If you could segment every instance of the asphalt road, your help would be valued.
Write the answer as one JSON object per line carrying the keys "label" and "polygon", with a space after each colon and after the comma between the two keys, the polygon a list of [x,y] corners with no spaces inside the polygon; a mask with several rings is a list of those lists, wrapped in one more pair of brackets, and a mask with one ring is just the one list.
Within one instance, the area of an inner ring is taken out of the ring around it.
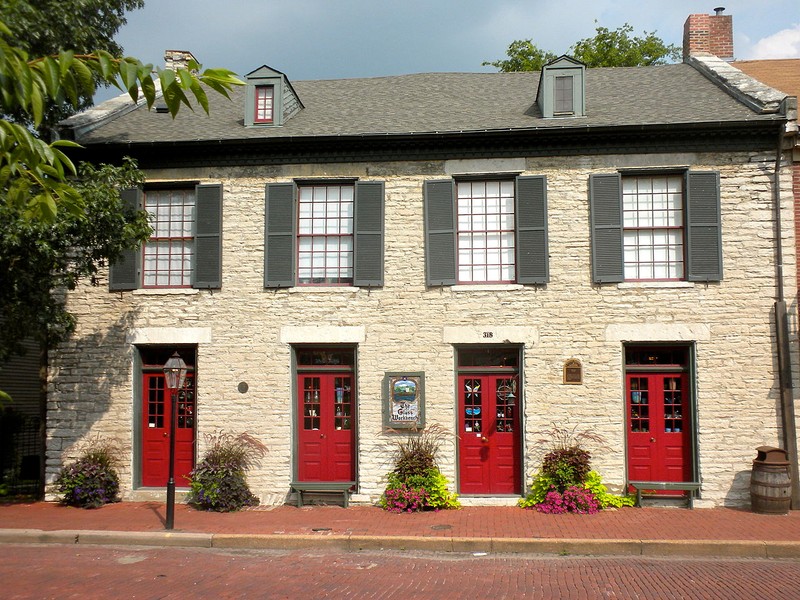
{"label": "asphalt road", "polygon": [[344,553],[324,551],[226,551],[215,549],[42,545],[8,545],[0,545],[0,597],[7,599],[28,598],[105,598],[301,598],[305,600],[320,598],[396,598],[406,600],[418,598],[466,598],[643,599],[734,599],[763,598],[800,599],[800,562],[791,560],[623,558],[547,557],[527,555],[439,554],[384,552]]}

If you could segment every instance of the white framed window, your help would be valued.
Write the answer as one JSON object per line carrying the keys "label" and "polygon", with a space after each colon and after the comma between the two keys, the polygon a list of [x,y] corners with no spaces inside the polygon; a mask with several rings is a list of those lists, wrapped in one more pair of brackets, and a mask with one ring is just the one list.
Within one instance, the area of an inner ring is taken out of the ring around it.
{"label": "white framed window", "polygon": [[148,288],[179,287],[191,287],[194,255],[194,232],[196,197],[194,189],[174,189],[170,190],[146,190],[144,196],[144,207],[150,216],[153,232],[149,240],[143,245],[143,266],[142,271],[143,287]]}
{"label": "white framed window", "polygon": [[322,184],[320,185],[298,186],[298,285],[352,285],[354,273],[354,214],[355,202],[353,185]]}
{"label": "white framed window", "polygon": [[666,175],[662,176],[630,176],[622,178],[623,240],[624,276],[626,280],[680,280],[684,278],[684,196],[682,175]]}
{"label": "white framed window", "polygon": [[515,184],[513,180],[497,180],[493,181],[457,181],[456,186],[457,232],[457,270],[459,283],[499,283],[514,282],[516,278],[515,257]]}
{"label": "white framed window", "polygon": [[272,123],[274,118],[274,86],[268,85],[263,85],[255,87],[255,109],[254,122],[259,123]]}

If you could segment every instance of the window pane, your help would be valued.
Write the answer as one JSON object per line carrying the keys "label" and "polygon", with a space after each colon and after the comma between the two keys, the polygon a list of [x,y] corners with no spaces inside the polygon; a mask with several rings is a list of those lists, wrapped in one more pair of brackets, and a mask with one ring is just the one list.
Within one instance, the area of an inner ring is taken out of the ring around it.
{"label": "window pane", "polygon": [[514,265],[514,182],[510,180],[457,182],[457,186],[458,262],[459,281],[464,283],[513,281]]}
{"label": "window pane", "polygon": [[683,277],[683,208],[682,175],[670,176],[644,176],[623,178],[623,234],[625,279],[674,279]]}
{"label": "window pane", "polygon": [[195,218],[195,199],[194,190],[148,190],[145,194],[145,207],[151,217],[153,233],[150,239],[143,245],[143,286],[148,287],[187,286],[191,285],[194,222]]}
{"label": "window pane", "polygon": [[350,185],[317,185],[301,187],[299,191],[299,231],[298,278],[300,284],[341,284],[352,283],[352,270],[353,258],[352,254],[354,223],[354,187]]}

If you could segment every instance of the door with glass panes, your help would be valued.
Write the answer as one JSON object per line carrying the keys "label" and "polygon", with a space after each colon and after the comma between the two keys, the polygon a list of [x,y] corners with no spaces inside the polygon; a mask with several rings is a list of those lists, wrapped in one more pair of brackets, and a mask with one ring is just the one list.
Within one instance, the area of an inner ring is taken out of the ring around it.
{"label": "door with glass panes", "polygon": [[173,415],[172,403],[176,401],[175,446],[175,482],[177,487],[188,487],[188,476],[195,464],[195,400],[194,349],[180,349],[180,354],[191,370],[187,374],[183,389],[172,392],[167,389],[163,372],[163,364],[175,349],[146,349],[141,351],[144,364],[142,371],[141,472],[141,485],[147,487],[163,487],[167,485],[169,470],[170,424]]}
{"label": "door with glass panes", "polygon": [[459,352],[460,372],[458,379],[459,447],[459,492],[466,495],[500,495],[521,493],[520,445],[520,410],[517,368],[518,349],[487,350],[463,350]]}
{"label": "door with glass panes", "polygon": [[692,481],[690,409],[688,387],[688,375],[685,369],[686,349],[666,349],[657,348],[648,350],[627,350],[626,401],[628,436],[628,478],[632,481],[679,482]]}
{"label": "door with glass panes", "polygon": [[303,482],[355,481],[355,382],[353,370],[354,354],[352,350],[312,351],[298,351],[297,395],[298,399],[298,480]]}

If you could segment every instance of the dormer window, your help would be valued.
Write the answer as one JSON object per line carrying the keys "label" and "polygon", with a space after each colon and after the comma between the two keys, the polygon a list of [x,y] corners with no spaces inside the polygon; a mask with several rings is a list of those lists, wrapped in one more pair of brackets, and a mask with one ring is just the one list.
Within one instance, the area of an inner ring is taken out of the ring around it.
{"label": "dormer window", "polygon": [[554,115],[570,115],[574,114],[573,76],[555,76],[554,97],[554,105],[553,109]]}
{"label": "dormer window", "polygon": [[290,82],[284,74],[265,65],[244,76],[247,83],[245,94],[244,123],[246,127],[272,127],[284,125],[294,114],[303,109],[303,105]]}
{"label": "dormer window", "polygon": [[585,86],[584,82],[585,70],[585,65],[568,56],[562,56],[552,61],[543,67],[537,93],[537,103],[544,118],[585,117]]}
{"label": "dormer window", "polygon": [[274,86],[268,85],[260,85],[255,87],[255,111],[254,122],[259,123],[273,123],[274,98]]}

